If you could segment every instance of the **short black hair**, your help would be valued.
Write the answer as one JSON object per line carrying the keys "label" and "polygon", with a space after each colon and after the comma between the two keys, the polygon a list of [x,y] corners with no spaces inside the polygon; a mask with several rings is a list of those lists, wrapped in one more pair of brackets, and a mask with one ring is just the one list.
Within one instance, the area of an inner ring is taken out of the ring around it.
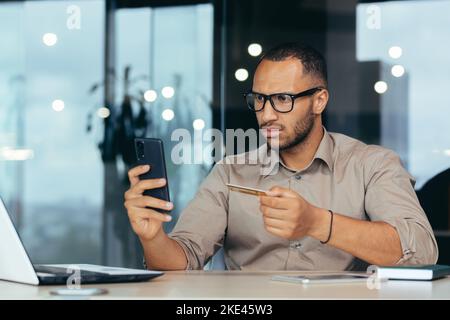
{"label": "short black hair", "polygon": [[325,86],[327,86],[327,68],[326,61],[321,53],[312,47],[302,42],[286,42],[278,45],[270,49],[262,55],[256,67],[256,69],[263,60],[276,61],[283,61],[290,58],[296,58],[301,61],[304,70],[306,74],[310,74],[318,78],[323,81]]}

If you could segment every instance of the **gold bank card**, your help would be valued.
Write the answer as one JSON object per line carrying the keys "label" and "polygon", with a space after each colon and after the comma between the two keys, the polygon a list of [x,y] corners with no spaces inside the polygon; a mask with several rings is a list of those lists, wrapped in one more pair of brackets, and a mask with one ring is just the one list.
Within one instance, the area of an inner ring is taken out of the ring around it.
{"label": "gold bank card", "polygon": [[226,183],[227,187],[232,191],[238,192],[251,195],[258,196],[263,195],[267,195],[265,190],[258,189],[254,188],[246,187],[238,185]]}

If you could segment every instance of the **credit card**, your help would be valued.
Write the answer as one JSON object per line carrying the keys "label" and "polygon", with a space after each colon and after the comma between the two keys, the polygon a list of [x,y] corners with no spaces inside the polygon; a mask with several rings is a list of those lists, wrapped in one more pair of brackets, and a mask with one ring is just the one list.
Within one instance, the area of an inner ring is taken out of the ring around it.
{"label": "credit card", "polygon": [[266,193],[267,191],[259,189],[232,184],[226,183],[227,187],[232,191],[238,192],[251,195],[258,196],[263,195],[267,195]]}

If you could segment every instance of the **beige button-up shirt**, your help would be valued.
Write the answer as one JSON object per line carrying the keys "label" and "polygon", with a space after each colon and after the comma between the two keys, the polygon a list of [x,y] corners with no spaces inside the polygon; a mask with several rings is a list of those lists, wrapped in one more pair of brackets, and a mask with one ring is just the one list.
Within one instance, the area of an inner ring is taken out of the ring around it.
{"label": "beige button-up shirt", "polygon": [[[305,169],[297,172],[285,166],[282,161],[270,171],[261,169],[268,159],[265,147],[243,154],[228,157],[216,164],[201,185],[196,195],[181,214],[176,226],[169,236],[178,242],[185,252],[188,260],[188,269],[202,269],[217,250],[223,245],[226,265],[229,270],[365,270],[368,264],[343,251],[330,246],[310,237],[301,238],[294,241],[274,236],[265,230],[258,197],[228,190],[226,182],[266,190],[276,185],[292,189],[313,205],[356,219],[386,222],[395,227],[400,237],[403,255],[398,264],[436,264],[438,253],[437,245],[430,225],[414,191],[414,179],[403,167],[398,156],[393,151],[374,145],[368,145],[342,134],[327,132],[324,128],[324,134],[313,160]],[[255,154],[258,161],[250,161]]]}

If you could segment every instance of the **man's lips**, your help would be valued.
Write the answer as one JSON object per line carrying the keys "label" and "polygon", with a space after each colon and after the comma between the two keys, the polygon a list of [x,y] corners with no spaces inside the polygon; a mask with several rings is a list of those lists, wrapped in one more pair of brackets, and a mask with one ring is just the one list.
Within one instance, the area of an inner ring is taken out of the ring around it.
{"label": "man's lips", "polygon": [[281,129],[278,127],[263,127],[262,130],[263,135],[267,138],[270,138],[277,137],[282,129]]}

